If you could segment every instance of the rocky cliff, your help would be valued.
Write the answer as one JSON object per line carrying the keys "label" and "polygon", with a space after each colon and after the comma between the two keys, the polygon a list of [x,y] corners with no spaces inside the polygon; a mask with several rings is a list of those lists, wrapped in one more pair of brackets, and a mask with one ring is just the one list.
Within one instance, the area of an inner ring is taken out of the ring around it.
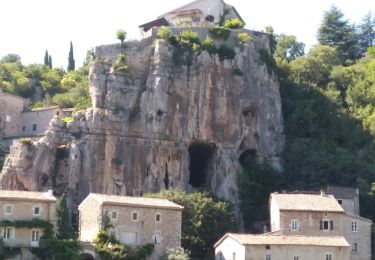
{"label": "rocky cliff", "polygon": [[[1,189],[44,190],[53,187],[56,194],[67,192],[71,195],[72,203],[77,204],[90,192],[131,195],[140,195],[146,192],[155,192],[165,188],[179,187],[190,192],[203,187],[237,204],[238,200],[236,174],[241,167],[240,162],[250,156],[255,156],[260,160],[269,160],[275,168],[280,169],[280,155],[284,140],[279,86],[275,77],[269,73],[259,54],[259,49],[269,49],[269,38],[265,34],[249,32],[252,36],[251,44],[243,49],[237,48],[235,59],[221,61],[217,55],[211,55],[204,51],[193,57],[189,65],[177,65],[175,47],[161,40],[147,39],[139,42],[102,46],[96,48],[97,59],[92,64],[90,75],[90,88],[93,104],[92,109],[76,114],[71,122],[64,124],[55,117],[45,137],[35,143],[20,142],[13,146],[1,173],[0,181]],[[112,68],[118,53],[126,54],[128,70],[120,72]],[[236,39],[237,32],[233,31],[229,39]]]}

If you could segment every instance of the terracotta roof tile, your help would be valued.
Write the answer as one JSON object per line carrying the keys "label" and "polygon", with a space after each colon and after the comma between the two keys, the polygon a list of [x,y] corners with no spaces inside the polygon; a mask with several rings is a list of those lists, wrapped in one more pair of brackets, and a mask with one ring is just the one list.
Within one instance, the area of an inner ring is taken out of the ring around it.
{"label": "terracotta roof tile", "polygon": [[344,212],[344,210],[337,201],[332,195],[318,194],[290,194],[284,193],[280,194],[276,193],[271,193],[271,200],[275,200],[276,204],[278,205],[280,210],[306,211],[340,212]]}
{"label": "terracotta roof tile", "polygon": [[1,199],[22,200],[41,201],[56,201],[56,198],[52,195],[51,195],[47,192],[38,192],[28,191],[8,190],[0,190],[0,201]]}
{"label": "terracotta roof tile", "polygon": [[314,246],[337,247],[349,247],[349,245],[345,238],[341,236],[297,236],[275,235],[266,235],[264,234],[260,235],[244,234],[240,234],[228,233],[227,236],[231,237],[240,243],[244,245],[303,245]]}
{"label": "terracotta roof tile", "polygon": [[141,197],[119,196],[117,195],[110,195],[91,193],[87,196],[90,196],[97,200],[100,204],[105,204],[107,203],[112,204],[134,205],[134,206],[139,205],[137,206],[151,207],[168,208],[181,210],[183,207],[168,200],[164,199],[151,198]]}

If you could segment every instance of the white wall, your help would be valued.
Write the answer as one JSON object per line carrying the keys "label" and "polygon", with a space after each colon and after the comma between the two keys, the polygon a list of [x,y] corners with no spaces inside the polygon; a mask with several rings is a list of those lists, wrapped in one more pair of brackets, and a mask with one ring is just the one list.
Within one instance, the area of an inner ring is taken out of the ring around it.
{"label": "white wall", "polygon": [[215,249],[215,260],[244,260],[245,258],[245,247],[230,237],[226,237]]}

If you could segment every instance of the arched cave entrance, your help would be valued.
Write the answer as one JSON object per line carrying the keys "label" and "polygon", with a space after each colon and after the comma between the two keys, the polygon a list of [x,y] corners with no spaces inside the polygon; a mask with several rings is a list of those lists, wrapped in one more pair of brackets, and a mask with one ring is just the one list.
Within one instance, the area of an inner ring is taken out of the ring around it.
{"label": "arched cave entrance", "polygon": [[83,260],[94,260],[95,259],[94,256],[93,256],[89,253],[83,253],[81,256]]}
{"label": "arched cave entrance", "polygon": [[249,165],[252,161],[256,160],[257,156],[257,153],[255,149],[248,149],[244,151],[243,151],[239,157],[239,162],[243,168],[244,168]]}
{"label": "arched cave entrance", "polygon": [[190,145],[188,150],[190,158],[189,165],[189,183],[192,187],[197,188],[203,187],[206,185],[211,174],[212,161],[215,150],[214,145],[206,143],[194,143]]}

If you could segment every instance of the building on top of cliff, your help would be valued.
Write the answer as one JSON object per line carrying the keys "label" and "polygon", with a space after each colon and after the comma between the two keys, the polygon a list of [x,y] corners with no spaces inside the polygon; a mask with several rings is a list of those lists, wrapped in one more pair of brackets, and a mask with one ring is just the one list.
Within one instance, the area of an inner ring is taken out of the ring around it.
{"label": "building on top of cliff", "polygon": [[[34,259],[30,251],[30,248],[38,247],[40,239],[46,231],[46,227],[43,223],[48,222],[54,226],[56,223],[56,204],[57,200],[53,195],[52,190],[45,192],[15,191],[11,190],[0,190],[0,236],[4,243],[5,247],[20,248],[21,250],[21,259]],[[41,220],[37,223],[35,219]]]}
{"label": "building on top of cliff", "polygon": [[145,38],[151,36],[153,27],[167,26],[176,27],[195,26],[193,27],[207,26],[219,24],[225,19],[230,19],[237,18],[245,24],[244,21],[235,8],[235,7],[227,4],[222,0],[196,0],[191,2],[161,15],[156,19],[141,25],[139,27],[141,30],[141,38]]}
{"label": "building on top of cliff", "polygon": [[132,246],[144,245],[150,243],[155,245],[153,254],[150,259],[159,259],[165,252],[166,248],[178,248],[181,244],[181,231],[182,211],[183,207],[165,199],[108,195],[90,193],[82,202],[79,206],[79,238],[83,243],[90,244],[98,233],[103,227],[103,219],[107,215],[113,227],[107,231],[114,235],[116,239],[125,244]]}

